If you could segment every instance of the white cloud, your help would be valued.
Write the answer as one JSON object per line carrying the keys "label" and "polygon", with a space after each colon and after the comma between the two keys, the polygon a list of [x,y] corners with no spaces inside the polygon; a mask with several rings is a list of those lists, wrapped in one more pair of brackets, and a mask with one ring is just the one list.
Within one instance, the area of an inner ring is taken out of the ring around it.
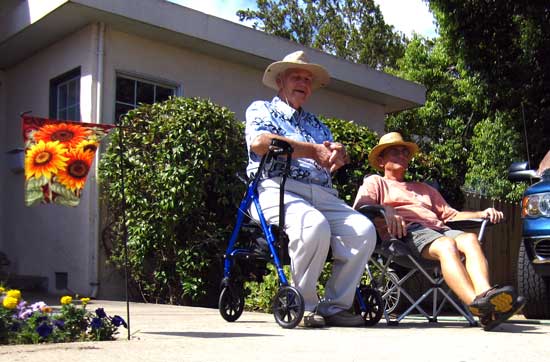
{"label": "white cloud", "polygon": [[[429,10],[428,5],[422,0],[374,0],[378,4],[384,16],[386,22],[410,37],[414,31],[428,37],[435,37],[436,34],[433,16]],[[250,8],[256,9],[256,0],[169,0],[169,1],[218,17],[235,22],[240,23],[236,14],[237,10]]]}
{"label": "white cloud", "polygon": [[382,12],[386,23],[394,26],[394,28],[410,36],[415,32],[428,37],[435,37],[437,34],[433,15],[429,10],[428,4],[421,0],[374,0]]}

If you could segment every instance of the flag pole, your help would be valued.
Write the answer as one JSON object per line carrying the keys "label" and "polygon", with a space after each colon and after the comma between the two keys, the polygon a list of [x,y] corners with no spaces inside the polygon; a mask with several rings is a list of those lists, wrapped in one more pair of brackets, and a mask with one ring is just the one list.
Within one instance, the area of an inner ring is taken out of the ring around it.
{"label": "flag pole", "polygon": [[124,128],[122,124],[120,116],[116,123],[119,130],[119,156],[120,160],[121,190],[122,223],[123,231],[124,255],[124,272],[125,286],[126,308],[127,313],[126,317],[127,321],[127,338],[129,341],[131,336],[130,327],[130,316],[129,297],[128,254],[128,232],[126,222],[126,203],[125,188],[124,155],[123,143],[124,133]]}

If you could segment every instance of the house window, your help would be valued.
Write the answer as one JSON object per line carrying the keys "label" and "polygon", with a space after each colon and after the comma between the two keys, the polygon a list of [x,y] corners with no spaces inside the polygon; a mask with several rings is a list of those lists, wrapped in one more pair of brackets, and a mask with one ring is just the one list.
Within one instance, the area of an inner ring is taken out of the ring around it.
{"label": "house window", "polygon": [[80,67],[79,67],[50,80],[50,117],[63,120],[69,120],[80,121]]}
{"label": "house window", "polygon": [[135,78],[119,75],[116,79],[116,91],[115,114],[115,119],[118,120],[120,116],[135,108],[141,103],[152,104],[156,102],[160,102],[166,100],[171,96],[175,95],[176,87]]}

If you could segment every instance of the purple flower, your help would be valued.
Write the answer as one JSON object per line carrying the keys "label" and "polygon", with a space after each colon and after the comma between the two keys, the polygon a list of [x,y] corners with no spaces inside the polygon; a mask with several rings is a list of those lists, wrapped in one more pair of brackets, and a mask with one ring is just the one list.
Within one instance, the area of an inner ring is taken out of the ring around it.
{"label": "purple flower", "polygon": [[65,325],[65,322],[62,320],[54,320],[53,322],[56,327],[60,329],[64,329]]}
{"label": "purple flower", "polygon": [[95,312],[96,312],[96,315],[100,318],[105,318],[107,316],[103,308],[97,308]]}
{"label": "purple flower", "polygon": [[98,329],[102,326],[102,322],[101,318],[96,317],[94,318],[93,318],[90,324],[91,328],[94,329]]}
{"label": "purple flower", "polygon": [[17,306],[17,309],[21,310],[22,309],[26,307],[27,303],[27,302],[23,300],[19,302]]}
{"label": "purple flower", "polygon": [[33,310],[29,308],[21,310],[17,315],[17,318],[20,319],[24,320],[28,318],[33,314]]}
{"label": "purple flower", "polygon": [[39,311],[44,307],[47,305],[42,301],[40,301],[30,305],[29,309],[30,308],[33,311]]}
{"label": "purple flower", "polygon": [[36,329],[36,332],[41,336],[39,337],[45,338],[49,336],[53,331],[53,327],[46,323],[46,322],[42,322]]}
{"label": "purple flower", "polygon": [[126,329],[127,327],[127,325],[123,318],[117,315],[115,315],[111,320],[114,326],[118,327],[121,325],[123,325]]}

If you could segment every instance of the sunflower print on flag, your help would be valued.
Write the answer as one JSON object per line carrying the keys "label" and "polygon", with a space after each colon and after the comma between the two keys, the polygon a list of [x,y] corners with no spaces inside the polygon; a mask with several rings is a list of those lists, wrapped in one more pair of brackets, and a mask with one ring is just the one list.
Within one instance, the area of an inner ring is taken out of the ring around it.
{"label": "sunflower print on flag", "polygon": [[80,201],[80,197],[85,185],[87,176],[92,166],[100,141],[114,126],[70,121],[64,121],[27,116],[23,116],[23,133],[25,145],[25,205],[30,206],[40,203],[53,203],[70,206],[77,206]]}

